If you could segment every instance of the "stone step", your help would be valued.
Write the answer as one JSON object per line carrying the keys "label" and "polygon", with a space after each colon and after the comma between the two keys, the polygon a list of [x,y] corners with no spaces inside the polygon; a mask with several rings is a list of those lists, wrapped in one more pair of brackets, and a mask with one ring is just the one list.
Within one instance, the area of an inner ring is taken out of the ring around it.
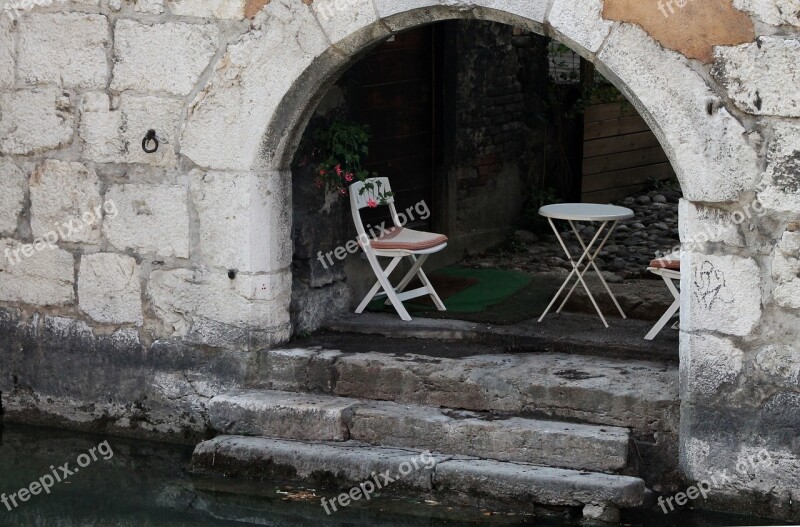
{"label": "stone step", "polygon": [[[309,345],[329,346],[331,342],[348,342],[348,349],[363,342],[382,341],[382,351],[394,351],[390,348],[408,348],[410,338],[417,350],[424,344],[435,348],[437,343],[458,344],[468,349],[470,345],[497,347],[514,352],[537,352],[546,351],[596,356],[610,358],[638,360],[644,357],[661,362],[667,361],[675,363],[679,361],[677,332],[665,332],[652,342],[643,338],[670,304],[672,298],[659,310],[653,309],[655,316],[652,320],[637,320],[637,314],[643,308],[642,299],[628,292],[630,306],[624,308],[629,317],[624,321],[613,322],[613,330],[606,329],[599,320],[588,298],[583,301],[583,308],[590,310],[590,314],[565,313],[545,318],[541,324],[536,318],[509,325],[499,325],[457,320],[416,317],[412,322],[404,322],[395,315],[380,313],[344,314],[326,322],[326,328],[331,333],[317,333],[308,338]],[[661,282],[653,282],[653,286],[658,287],[669,297],[668,292]],[[598,302],[610,302],[608,295],[596,295]],[[612,303],[610,309],[600,306],[604,313],[617,313]],[[578,287],[575,294],[583,293],[583,289]]]}
{"label": "stone step", "polygon": [[620,472],[628,465],[629,431],[625,428],[601,426],[515,417],[504,418],[467,411],[455,411],[433,407],[318,395],[262,390],[237,390],[212,398],[207,407],[211,425],[221,433],[245,436],[266,436],[275,438],[320,441],[343,441],[351,439],[375,445],[421,449],[507,461],[527,462],[539,465],[605,472]]}
{"label": "stone step", "polygon": [[[252,386],[295,392],[314,392],[347,397],[468,410],[525,414],[631,428],[640,436],[677,434],[680,408],[677,366],[643,360],[625,360],[557,353],[502,354],[476,355],[460,358],[435,357],[411,354],[393,354],[376,352],[352,353],[317,348],[305,349],[262,350],[259,355],[259,368]],[[379,338],[372,349],[380,348]]]}
{"label": "stone step", "polygon": [[334,485],[344,490],[352,484],[352,489],[346,494],[341,494],[337,503],[327,502],[326,507],[346,506],[349,501],[367,498],[367,494],[395,489],[410,489],[443,495],[464,495],[514,503],[523,509],[533,504],[571,507],[582,506],[596,514],[597,508],[627,508],[641,505],[646,487],[640,478],[545,467],[528,464],[443,455],[392,448],[372,446],[353,441],[339,443],[307,442],[259,437],[220,436],[196,445],[189,469],[194,474],[262,479],[283,478],[297,478],[314,485]]}

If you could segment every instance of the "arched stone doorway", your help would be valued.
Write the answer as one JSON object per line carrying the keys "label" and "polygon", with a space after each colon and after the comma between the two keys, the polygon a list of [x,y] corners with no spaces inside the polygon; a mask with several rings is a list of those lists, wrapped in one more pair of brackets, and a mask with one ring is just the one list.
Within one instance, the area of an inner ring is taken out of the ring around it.
{"label": "arched stone doorway", "polygon": [[[707,472],[733,466],[765,444],[783,456],[782,465],[767,469],[762,478],[790,499],[791,477],[784,469],[800,463],[782,434],[769,434],[769,425],[781,416],[765,417],[762,412],[774,401],[764,394],[741,403],[746,375],[742,366],[756,355],[758,346],[741,344],[744,336],[766,344],[771,338],[757,330],[763,314],[762,301],[773,294],[774,285],[764,273],[766,255],[748,249],[752,244],[785,239],[775,250],[783,254],[793,238],[785,201],[773,187],[756,187],[770,160],[763,154],[774,124],[752,115],[796,116],[787,110],[764,110],[757,90],[755,108],[750,108],[743,89],[730,84],[723,62],[747,62],[735,47],[718,53],[715,71],[702,61],[668,49],[640,26],[604,18],[603,2],[488,0],[445,2],[430,0],[351,2],[317,0],[311,4],[282,0],[271,2],[253,20],[256,30],[230,46],[189,109],[181,140],[181,153],[218,175],[244,181],[250,201],[248,257],[240,271],[257,277],[266,305],[271,313],[270,326],[280,335],[288,335],[289,267],[291,259],[291,201],[288,196],[289,164],[307,121],[326,85],[346,68],[362,50],[395,32],[430,22],[456,18],[478,18],[519,26],[550,36],[579,52],[623,92],[654,131],[678,175],[686,199],[681,212],[688,270],[684,278],[682,320],[682,463],[689,477],[699,479]],[[771,220],[765,231],[744,235],[730,217],[759,195],[771,198]],[[791,150],[791,134],[775,123],[774,155],[779,158]],[[739,481],[719,492],[731,496],[740,491],[763,496],[762,485]],[[784,390],[774,374],[763,386]],[[732,417],[737,408],[743,408],[739,417]]]}

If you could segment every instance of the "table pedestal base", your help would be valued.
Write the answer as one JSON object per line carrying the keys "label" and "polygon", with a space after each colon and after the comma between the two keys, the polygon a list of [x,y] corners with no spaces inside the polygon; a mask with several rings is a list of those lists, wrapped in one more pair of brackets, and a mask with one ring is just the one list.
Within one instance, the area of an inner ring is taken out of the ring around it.
{"label": "table pedestal base", "polygon": [[[609,327],[605,317],[590,290],[584,278],[589,268],[593,268],[623,319],[627,318],[621,307],[596,264],[595,260],[618,224],[618,221],[604,221],[588,244],[582,239],[573,220],[567,220],[579,242],[583,252],[577,262],[573,258],[554,223],[552,218],[547,218],[560,244],[572,266],[572,270],[538,321],[541,322],[575,276],[575,282],[561,303],[556,312],[560,313],[580,282],[606,328]],[[597,243],[604,231],[606,232],[596,249],[592,250]],[[581,267],[585,261],[585,265]]]}

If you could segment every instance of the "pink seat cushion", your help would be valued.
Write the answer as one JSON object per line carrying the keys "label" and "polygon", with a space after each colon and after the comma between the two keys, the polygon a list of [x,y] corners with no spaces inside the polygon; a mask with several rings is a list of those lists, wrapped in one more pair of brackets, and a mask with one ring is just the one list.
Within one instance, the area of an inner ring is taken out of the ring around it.
{"label": "pink seat cushion", "polygon": [[670,255],[661,258],[655,259],[651,261],[649,266],[653,268],[657,268],[673,270],[680,271],[681,265],[680,258]]}
{"label": "pink seat cushion", "polygon": [[445,235],[402,228],[396,228],[380,237],[372,240],[371,245],[374,249],[391,250],[408,250],[412,251],[429,249],[446,243],[449,239]]}

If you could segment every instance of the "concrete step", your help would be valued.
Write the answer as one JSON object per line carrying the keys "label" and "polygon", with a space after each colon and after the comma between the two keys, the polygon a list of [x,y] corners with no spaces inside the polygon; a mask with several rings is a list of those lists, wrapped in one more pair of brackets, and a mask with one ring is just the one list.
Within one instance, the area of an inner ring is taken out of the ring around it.
{"label": "concrete step", "polygon": [[352,485],[350,492],[339,496],[339,503],[326,503],[326,507],[344,507],[350,500],[369,499],[373,493],[399,489],[407,489],[444,495],[477,497],[514,503],[522,509],[530,508],[531,504],[571,507],[586,506],[596,514],[598,507],[609,509],[635,507],[643,502],[645,483],[639,478],[537,466],[536,465],[432,454],[393,448],[367,446],[357,442],[330,443],[324,442],[304,442],[260,437],[220,436],[199,444],[193,454],[189,471],[195,474],[265,479],[293,477],[317,485],[335,485],[344,490]]}
{"label": "concrete step", "polygon": [[[625,360],[558,353],[472,355],[461,358],[434,357],[414,354],[394,354],[375,352],[351,353],[317,348],[305,349],[262,350],[259,355],[259,369],[253,380],[253,386],[295,392],[314,392],[347,397],[468,410],[525,414],[631,428],[641,437],[660,433],[677,434],[680,408],[677,365],[641,360]],[[381,349],[381,339],[375,339],[373,349]]]}
{"label": "concrete step", "polygon": [[[308,345],[328,345],[332,340],[357,341],[359,336],[365,342],[375,342],[380,335],[408,349],[410,338],[415,350],[423,343],[439,342],[465,345],[474,344],[499,347],[515,352],[557,352],[636,360],[646,357],[653,360],[677,363],[679,359],[678,346],[678,331],[664,331],[654,341],[645,341],[644,337],[672,301],[671,296],[666,305],[653,311],[658,315],[652,320],[636,320],[635,312],[627,311],[629,319],[611,319],[612,329],[605,329],[588,299],[584,303],[591,314],[564,313],[549,315],[540,323],[537,318],[508,325],[490,324],[457,320],[416,317],[410,322],[401,321],[396,315],[380,313],[345,314],[327,322],[326,327],[329,333],[321,332],[310,337]],[[617,310],[612,304],[611,309],[603,308],[603,312],[613,317]],[[666,289],[660,281],[652,284],[669,296]],[[611,300],[607,295],[603,294],[596,297]],[[584,291],[580,286],[575,293]]]}
{"label": "concrete step", "polygon": [[317,441],[343,441],[351,439],[375,445],[421,449],[507,461],[516,461],[557,467],[618,473],[627,467],[630,435],[626,428],[582,424],[515,417],[503,418],[467,411],[455,411],[433,407],[318,395],[261,390],[237,390],[212,398],[207,407],[211,424],[219,433]]}

